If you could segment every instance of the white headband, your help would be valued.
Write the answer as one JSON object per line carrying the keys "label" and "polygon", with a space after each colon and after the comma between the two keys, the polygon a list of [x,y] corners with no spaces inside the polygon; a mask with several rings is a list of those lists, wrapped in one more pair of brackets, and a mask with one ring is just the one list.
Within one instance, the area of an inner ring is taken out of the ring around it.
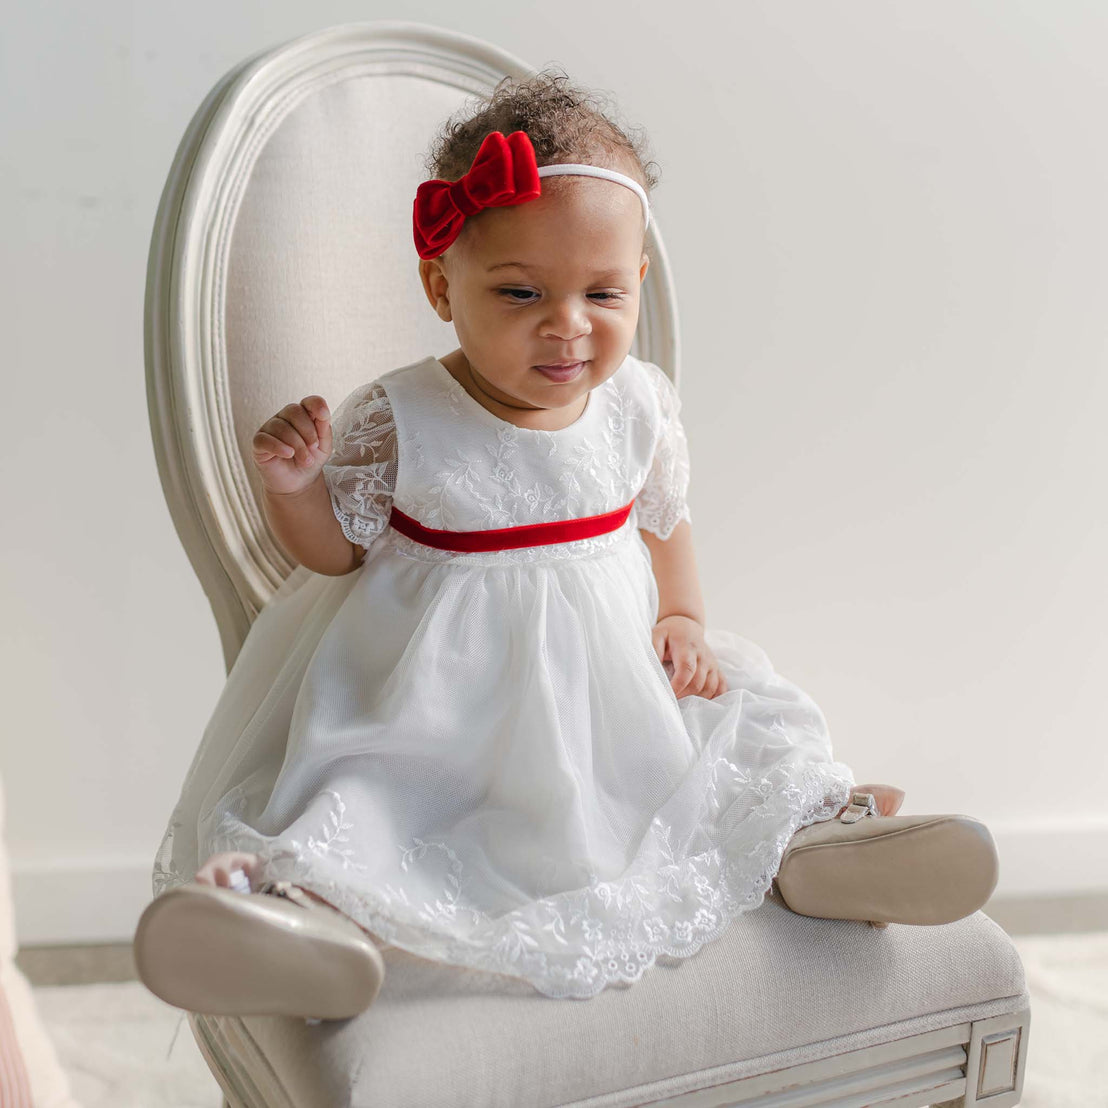
{"label": "white headband", "polygon": [[558,175],[581,175],[602,178],[614,181],[635,191],[639,197],[644,211],[644,231],[649,227],[650,219],[649,202],[645,191],[640,184],[628,176],[604,167],[578,163],[557,163],[538,167],[537,172],[539,177]]}

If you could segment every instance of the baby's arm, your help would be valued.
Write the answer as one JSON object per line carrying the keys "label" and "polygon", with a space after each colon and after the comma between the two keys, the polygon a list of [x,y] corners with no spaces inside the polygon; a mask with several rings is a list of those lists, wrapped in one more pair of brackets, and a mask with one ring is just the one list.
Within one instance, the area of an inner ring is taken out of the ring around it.
{"label": "baby's arm", "polygon": [[652,568],[657,582],[659,599],[658,616],[652,632],[652,643],[663,665],[668,659],[673,666],[671,684],[676,696],[697,695],[712,699],[727,691],[727,684],[714,653],[705,640],[705,614],[695,561],[690,521],[682,519],[675,525],[666,541],[646,529],[639,528],[651,556]]}
{"label": "baby's arm", "polygon": [[332,453],[331,416],[324,399],[313,395],[296,404],[289,404],[256,431],[253,442],[253,459],[262,479],[264,512],[272,530],[295,560],[317,573],[336,576],[350,572],[359,566],[366,551],[346,538],[335,514],[323,475],[323,466]]}
{"label": "baby's arm", "polygon": [[345,537],[333,509],[330,495],[320,470],[312,484],[300,492],[283,494],[266,490],[264,504],[265,514],[275,534],[296,561],[317,573],[336,576],[347,574],[359,566],[365,553],[364,548],[357,546]]}
{"label": "baby's arm", "polygon": [[683,615],[704,626],[705,622],[704,606],[697,573],[690,521],[683,519],[674,526],[668,539],[663,540],[649,530],[639,529],[650,552],[653,570],[657,583],[659,598],[658,621],[672,615]]}

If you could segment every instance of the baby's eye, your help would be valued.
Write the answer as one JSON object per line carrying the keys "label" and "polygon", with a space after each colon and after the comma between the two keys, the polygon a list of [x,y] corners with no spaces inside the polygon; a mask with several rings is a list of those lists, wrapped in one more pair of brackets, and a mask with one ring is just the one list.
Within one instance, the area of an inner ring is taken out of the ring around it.
{"label": "baby's eye", "polygon": [[[502,295],[509,297],[517,302],[524,303],[528,302],[537,295],[532,290],[503,288],[496,291]],[[621,299],[620,294],[608,292],[602,292],[589,294],[590,297],[608,301]]]}

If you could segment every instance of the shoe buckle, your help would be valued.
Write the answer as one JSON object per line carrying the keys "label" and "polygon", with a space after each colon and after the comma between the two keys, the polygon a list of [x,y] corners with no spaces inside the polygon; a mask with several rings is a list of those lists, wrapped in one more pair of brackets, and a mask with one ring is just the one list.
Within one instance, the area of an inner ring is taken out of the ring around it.
{"label": "shoe buckle", "polygon": [[875,816],[880,815],[875,796],[871,793],[856,792],[851,795],[851,802],[840,814],[841,823],[851,824],[867,816]]}

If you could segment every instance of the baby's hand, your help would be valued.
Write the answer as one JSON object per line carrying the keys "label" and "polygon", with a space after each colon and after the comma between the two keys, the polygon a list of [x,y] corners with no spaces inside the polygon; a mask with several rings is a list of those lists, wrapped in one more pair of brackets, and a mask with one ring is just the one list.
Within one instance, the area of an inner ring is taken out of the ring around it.
{"label": "baby's hand", "polygon": [[698,695],[710,700],[727,691],[727,685],[714,654],[704,639],[704,628],[697,621],[685,616],[673,615],[659,620],[653,628],[652,637],[654,648],[663,664],[668,660],[672,663],[673,674],[671,684],[678,699],[687,695]]}
{"label": "baby's hand", "polygon": [[331,415],[322,396],[306,396],[299,404],[289,404],[264,423],[254,436],[252,443],[253,461],[260,474],[264,487],[271,492],[287,494],[299,492],[314,482],[332,451]]}

